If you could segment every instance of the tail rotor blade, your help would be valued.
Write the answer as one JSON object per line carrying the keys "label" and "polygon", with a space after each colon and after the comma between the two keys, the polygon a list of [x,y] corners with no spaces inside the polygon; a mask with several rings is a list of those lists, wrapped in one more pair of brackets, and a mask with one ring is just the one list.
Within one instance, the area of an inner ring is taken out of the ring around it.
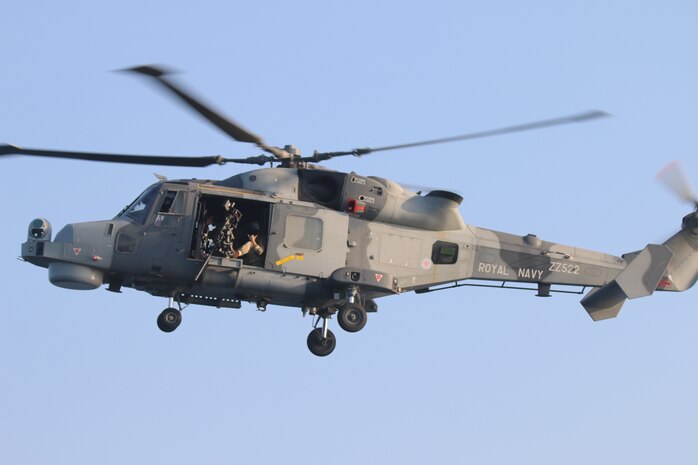
{"label": "tail rotor blade", "polygon": [[671,191],[683,200],[692,203],[698,207],[698,199],[696,199],[695,192],[683,166],[678,161],[674,161],[668,165],[657,175],[657,179]]}

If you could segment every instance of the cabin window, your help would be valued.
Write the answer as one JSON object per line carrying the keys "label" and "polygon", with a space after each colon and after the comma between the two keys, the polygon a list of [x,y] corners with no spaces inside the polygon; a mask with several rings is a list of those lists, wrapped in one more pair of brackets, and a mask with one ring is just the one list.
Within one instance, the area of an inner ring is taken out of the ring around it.
{"label": "cabin window", "polygon": [[320,250],[322,246],[323,230],[323,224],[321,219],[296,215],[289,215],[286,220],[285,237],[285,245],[290,248],[295,248],[316,251]]}
{"label": "cabin window", "polygon": [[174,228],[179,227],[182,217],[181,215],[177,215],[167,214],[158,213],[153,224],[158,227],[169,228]]}
{"label": "cabin window", "polygon": [[432,262],[435,264],[456,264],[458,257],[458,245],[459,244],[441,241],[434,242],[432,249]]}

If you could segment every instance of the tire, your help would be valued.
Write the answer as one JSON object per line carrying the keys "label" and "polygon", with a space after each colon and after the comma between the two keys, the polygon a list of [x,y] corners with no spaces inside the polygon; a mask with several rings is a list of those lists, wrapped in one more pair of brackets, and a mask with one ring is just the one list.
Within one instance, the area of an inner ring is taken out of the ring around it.
{"label": "tire", "polygon": [[367,312],[361,305],[354,303],[355,304],[348,303],[339,308],[337,317],[339,325],[342,329],[348,332],[357,332],[364,328],[367,322]]}
{"label": "tire", "polygon": [[316,328],[309,333],[307,340],[307,345],[310,352],[317,356],[322,357],[329,355],[335,349],[336,343],[336,339],[333,333],[329,329],[327,332],[327,338],[323,338],[323,332],[321,328]]}
{"label": "tire", "polygon": [[182,316],[180,311],[174,308],[167,308],[158,316],[157,320],[157,324],[159,329],[164,332],[169,333],[175,330],[180,324],[182,320]]}

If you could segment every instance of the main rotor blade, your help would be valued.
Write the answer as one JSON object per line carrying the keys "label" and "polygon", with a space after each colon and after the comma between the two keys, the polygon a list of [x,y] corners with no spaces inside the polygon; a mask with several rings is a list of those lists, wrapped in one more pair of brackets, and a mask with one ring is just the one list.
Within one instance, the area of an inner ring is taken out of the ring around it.
{"label": "main rotor blade", "polygon": [[226,117],[214,110],[200,99],[194,97],[192,91],[185,91],[180,85],[176,85],[166,77],[170,72],[160,67],[149,65],[125,69],[122,71],[133,72],[154,78],[155,81],[174,94],[183,102],[232,138],[240,142],[253,143],[262,149],[274,155],[278,158],[288,158],[288,154],[284,150],[266,145],[261,137],[246,129],[231,119]]}
{"label": "main rotor blade", "polygon": [[306,157],[307,161],[315,161],[317,162],[338,156],[349,155],[360,156],[374,152],[400,149],[474,139],[538,129],[566,124],[584,122],[599,118],[611,116],[610,114],[602,111],[594,110],[573,115],[506,127],[484,131],[471,133],[455,136],[401,144],[371,148],[358,148],[350,151],[338,152],[316,152],[312,157]]}
{"label": "main rotor blade", "polygon": [[698,199],[697,199],[693,188],[683,167],[677,160],[668,165],[657,175],[657,179],[661,182],[670,190],[684,201],[692,203],[698,207]]}
{"label": "main rotor blade", "polygon": [[185,157],[173,156],[158,156],[117,154],[65,151],[22,148],[11,145],[0,145],[0,156],[15,155],[23,155],[67,159],[71,159],[129,164],[192,167],[204,167],[216,164],[222,165],[228,162],[263,165],[275,158],[263,155],[255,157],[236,159],[231,159],[220,156]]}

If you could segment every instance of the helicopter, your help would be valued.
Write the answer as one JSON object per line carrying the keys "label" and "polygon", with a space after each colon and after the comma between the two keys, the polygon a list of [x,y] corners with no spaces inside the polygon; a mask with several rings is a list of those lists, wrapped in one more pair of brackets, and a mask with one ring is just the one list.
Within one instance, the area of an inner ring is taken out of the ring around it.
{"label": "helicopter", "polygon": [[662,179],[696,208],[683,218],[681,229],[662,244],[648,244],[644,249],[617,256],[546,241],[532,234],[523,236],[467,225],[458,210],[463,198],[457,193],[437,189],[417,193],[388,178],[333,171],[318,164],[339,156],[363,156],[370,153],[460,141],[589,121],[609,115],[596,111],[463,135],[388,146],[303,155],[293,146],[275,147],[202,101],[174,80],[169,69],[151,65],[125,69],[150,80],[238,142],[254,144],[265,154],[243,158],[154,156],[47,150],[0,145],[0,156],[21,155],[161,166],[201,167],[231,163],[261,166],[222,180],[168,179],[161,177],[112,219],[68,224],[53,237],[50,221],[39,217],[30,222],[26,241],[21,246],[21,260],[47,269],[51,284],[73,290],[105,289],[117,293],[130,288],[168,299],[168,306],[157,317],[157,327],[168,334],[179,327],[184,309],[190,304],[239,309],[243,302],[251,302],[262,312],[270,305],[300,308],[303,315],[313,315],[313,328],[306,339],[309,351],[316,356],[327,356],[336,348],[336,337],[328,325],[333,316],[345,332],[358,332],[365,327],[369,314],[378,311],[376,299],[412,291],[419,294],[466,286],[529,290],[545,298],[555,292],[585,294],[580,302],[594,321],[616,317],[626,300],[652,295],[656,291],[685,291],[698,280],[698,202],[676,166],[668,168]]}

